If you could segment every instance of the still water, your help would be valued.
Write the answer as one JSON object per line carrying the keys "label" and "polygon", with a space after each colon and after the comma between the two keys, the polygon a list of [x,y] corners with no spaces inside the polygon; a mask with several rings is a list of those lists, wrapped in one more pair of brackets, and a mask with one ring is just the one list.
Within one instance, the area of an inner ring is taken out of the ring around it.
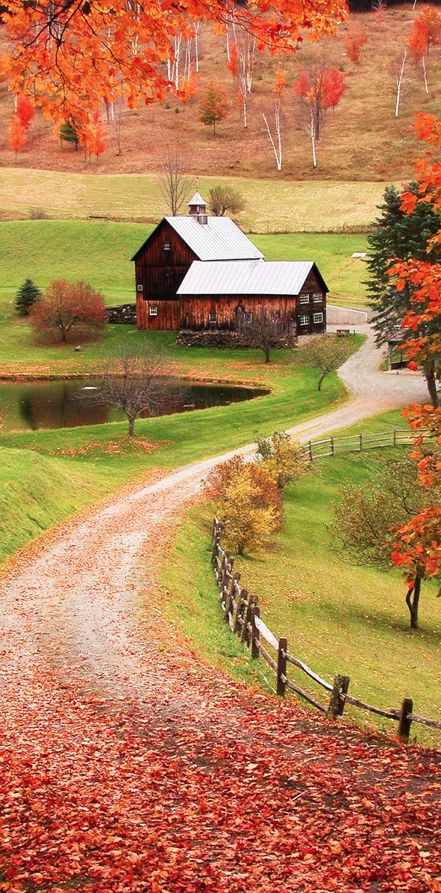
{"label": "still water", "polygon": [[[126,419],[122,412],[114,408],[93,404],[95,389],[91,389],[92,381],[85,379],[60,381],[0,382],[0,417],[3,417],[3,430],[37,430],[41,428],[56,428],[92,425]],[[264,390],[219,384],[194,384],[184,380],[173,382],[173,389],[159,411],[154,415],[163,415],[200,409],[248,400],[266,393]],[[150,414],[146,412],[142,415],[146,417]]]}

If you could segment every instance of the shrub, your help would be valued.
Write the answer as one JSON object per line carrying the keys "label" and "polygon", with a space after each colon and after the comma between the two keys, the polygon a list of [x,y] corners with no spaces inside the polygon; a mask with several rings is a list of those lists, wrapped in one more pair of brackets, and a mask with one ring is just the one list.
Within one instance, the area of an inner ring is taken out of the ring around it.
{"label": "shrub", "polygon": [[92,330],[101,328],[106,322],[106,313],[104,299],[102,293],[93,289],[89,284],[82,282],[71,283],[65,280],[53,280],[43,295],[33,307],[30,316],[30,323],[36,331],[51,339],[66,342],[72,329]]}
{"label": "shrub", "polygon": [[283,490],[287,484],[302,477],[308,469],[308,463],[299,446],[293,442],[287,432],[274,432],[272,436],[268,438],[258,437],[256,455],[264,464],[276,483],[279,489]]}

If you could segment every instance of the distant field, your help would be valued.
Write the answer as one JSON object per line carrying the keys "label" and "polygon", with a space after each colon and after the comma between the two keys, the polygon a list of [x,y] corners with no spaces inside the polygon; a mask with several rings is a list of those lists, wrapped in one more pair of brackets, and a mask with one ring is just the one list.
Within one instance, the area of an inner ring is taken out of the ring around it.
{"label": "distant field", "polygon": [[[0,172],[0,208],[3,215],[28,217],[31,209],[40,209],[50,217],[61,219],[106,216],[122,220],[142,220],[153,223],[169,212],[160,194],[157,175],[100,175],[23,169],[3,168]],[[246,200],[246,208],[238,220],[244,229],[258,232],[329,231],[365,227],[373,221],[386,184],[382,182],[299,181],[282,179],[277,181],[241,178],[201,177],[194,185],[207,198],[210,187],[223,181],[233,185],[242,192]],[[186,213],[185,204],[181,213]]]}

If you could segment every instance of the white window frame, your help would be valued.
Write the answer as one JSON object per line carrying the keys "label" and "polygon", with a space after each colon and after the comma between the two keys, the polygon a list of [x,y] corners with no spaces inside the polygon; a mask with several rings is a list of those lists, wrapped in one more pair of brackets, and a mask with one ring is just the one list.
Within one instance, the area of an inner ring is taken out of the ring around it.
{"label": "white window frame", "polygon": [[149,308],[149,316],[152,317],[157,317],[158,315],[158,306],[156,305],[150,305]]}
{"label": "white window frame", "polygon": [[310,300],[310,294],[308,293],[306,294],[300,294],[299,299],[299,303],[302,304],[309,304]]}
{"label": "white window frame", "polygon": [[215,312],[209,312],[209,324],[211,325],[216,324],[218,320],[217,317],[217,313]]}
{"label": "white window frame", "polygon": [[165,240],[163,243],[163,250],[168,252],[171,251],[171,244],[170,240]]}
{"label": "white window frame", "polygon": [[300,326],[309,325],[310,321],[310,317],[306,315],[303,315],[299,316],[299,324]]}
{"label": "white window frame", "polygon": [[315,324],[322,323],[324,319],[324,316],[322,312],[318,312],[320,313],[314,313],[313,316],[313,323]]}
{"label": "white window frame", "polygon": [[139,292],[143,292],[143,285],[142,283],[138,283],[137,286],[137,291]]}
{"label": "white window frame", "polygon": [[323,299],[323,294],[318,292],[314,292],[313,295],[313,303],[321,303]]}

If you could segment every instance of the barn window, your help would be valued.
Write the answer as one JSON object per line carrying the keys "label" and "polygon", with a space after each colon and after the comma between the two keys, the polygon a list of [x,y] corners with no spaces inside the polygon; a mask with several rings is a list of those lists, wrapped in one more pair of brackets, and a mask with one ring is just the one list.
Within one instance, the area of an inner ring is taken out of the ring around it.
{"label": "barn window", "polygon": [[313,322],[316,323],[322,323],[323,321],[323,313],[319,312],[321,313],[314,313],[313,316]]}
{"label": "barn window", "polygon": [[138,285],[137,283],[137,290],[138,292],[142,292],[143,290],[143,284],[139,283]]}
{"label": "barn window", "polygon": [[323,300],[323,296],[322,293],[316,292],[314,292],[313,295],[313,302],[315,303],[319,303]]}
{"label": "barn window", "polygon": [[153,317],[157,317],[158,313],[158,309],[157,305],[150,305],[149,310],[149,316]]}
{"label": "barn window", "polygon": [[171,242],[169,241],[164,241],[163,245],[164,251],[171,251]]}
{"label": "barn window", "polygon": [[310,322],[309,316],[305,315],[301,315],[299,318],[299,325],[302,326],[309,325],[309,320]]}
{"label": "barn window", "polygon": [[211,325],[216,324],[217,320],[217,316],[216,312],[210,312],[209,315],[209,322]]}
{"label": "barn window", "polygon": [[309,304],[310,299],[310,295],[308,294],[301,294],[300,297],[300,304]]}

